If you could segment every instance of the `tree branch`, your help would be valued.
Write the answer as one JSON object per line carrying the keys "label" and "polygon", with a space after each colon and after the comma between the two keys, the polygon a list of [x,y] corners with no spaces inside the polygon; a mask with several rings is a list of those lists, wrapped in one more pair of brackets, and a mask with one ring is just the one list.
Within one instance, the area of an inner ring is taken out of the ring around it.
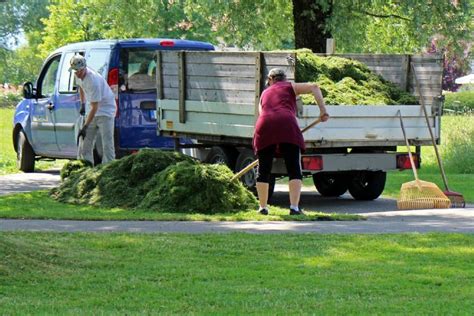
{"label": "tree branch", "polygon": [[406,21],[410,21],[410,19],[405,17],[394,14],[377,14],[364,10],[357,9],[358,13],[360,13],[374,17],[383,18],[396,18],[401,19]]}

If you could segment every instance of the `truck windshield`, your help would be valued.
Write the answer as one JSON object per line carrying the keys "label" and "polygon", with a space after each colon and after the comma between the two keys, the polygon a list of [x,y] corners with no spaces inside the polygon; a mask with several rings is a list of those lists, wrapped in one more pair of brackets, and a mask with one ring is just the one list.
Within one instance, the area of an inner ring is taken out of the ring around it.
{"label": "truck windshield", "polygon": [[123,84],[121,88],[129,92],[143,92],[153,90],[155,89],[155,84],[156,80],[155,75],[156,70],[155,51],[153,48],[129,48],[125,49],[122,49],[120,55],[120,75],[121,73]]}

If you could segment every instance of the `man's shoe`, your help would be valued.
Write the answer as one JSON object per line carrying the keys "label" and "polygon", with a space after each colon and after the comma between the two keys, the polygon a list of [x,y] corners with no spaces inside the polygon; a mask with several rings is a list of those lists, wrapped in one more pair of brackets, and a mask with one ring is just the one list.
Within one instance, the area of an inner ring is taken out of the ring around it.
{"label": "man's shoe", "polygon": [[290,212],[289,215],[305,215],[302,209],[297,210],[290,208]]}
{"label": "man's shoe", "polygon": [[265,208],[261,209],[258,211],[259,214],[264,215],[268,215],[269,213],[267,209]]}

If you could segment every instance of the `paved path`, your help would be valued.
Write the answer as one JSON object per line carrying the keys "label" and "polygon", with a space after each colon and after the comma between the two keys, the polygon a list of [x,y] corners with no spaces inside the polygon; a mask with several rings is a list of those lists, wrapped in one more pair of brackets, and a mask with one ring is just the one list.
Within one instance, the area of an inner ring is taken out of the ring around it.
{"label": "paved path", "polygon": [[[317,222],[277,222],[267,221],[227,222],[169,222],[147,221],[74,221],[52,220],[0,220],[0,231],[13,231],[24,230],[28,231],[95,232],[132,232],[141,233],[164,232],[186,232],[193,233],[218,232],[280,233],[284,232],[295,233],[388,233],[411,232],[451,232],[474,233],[474,208],[471,204],[467,209],[439,209],[431,210],[397,211],[395,200],[382,198],[369,202],[355,201],[347,195],[336,199],[322,197],[308,189],[302,194],[302,205],[308,209],[315,209],[327,212],[340,212],[364,215],[369,219],[365,221]],[[20,174],[0,176],[0,195],[50,188],[58,185],[59,181],[58,171],[42,173]],[[288,195],[286,185],[277,185],[273,203],[283,206],[287,203]]]}
{"label": "paved path", "polygon": [[57,170],[46,171],[48,172],[34,173],[22,173],[0,176],[0,196],[3,195],[25,192],[28,192],[36,190],[43,190],[50,189],[57,186],[60,182],[59,171]]}
{"label": "paved path", "polygon": [[165,232],[184,232],[195,233],[218,232],[281,233],[389,233],[412,232],[445,232],[474,233],[474,209],[460,210],[425,210],[363,214],[368,217],[368,221],[352,221],[330,222],[326,221],[310,222],[278,222],[274,221],[262,222],[257,221],[235,222],[168,222],[146,221],[68,221],[46,220],[0,220],[0,231],[6,231],[25,230],[29,231],[94,232],[125,232],[142,233]]}

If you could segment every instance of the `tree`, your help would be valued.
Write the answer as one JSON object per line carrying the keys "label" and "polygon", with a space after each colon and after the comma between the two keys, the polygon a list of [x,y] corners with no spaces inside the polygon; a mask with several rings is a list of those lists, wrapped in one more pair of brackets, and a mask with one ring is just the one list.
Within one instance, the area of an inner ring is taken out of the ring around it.
{"label": "tree", "polygon": [[456,46],[456,42],[462,39],[472,40],[473,26],[472,12],[474,1],[470,0],[431,0],[427,1],[409,0],[318,0],[293,0],[293,15],[295,23],[295,42],[296,48],[309,48],[316,52],[325,53],[325,40],[331,36],[336,39],[338,52],[409,53],[418,52],[429,44],[432,36],[436,34],[442,35],[445,40],[452,45]]}
{"label": "tree", "polygon": [[9,0],[0,2],[0,19],[3,23],[0,23],[0,47],[7,48],[17,45],[23,34],[42,28],[41,18],[46,17],[49,13],[47,9],[48,0],[37,0],[33,1],[29,0]]}

